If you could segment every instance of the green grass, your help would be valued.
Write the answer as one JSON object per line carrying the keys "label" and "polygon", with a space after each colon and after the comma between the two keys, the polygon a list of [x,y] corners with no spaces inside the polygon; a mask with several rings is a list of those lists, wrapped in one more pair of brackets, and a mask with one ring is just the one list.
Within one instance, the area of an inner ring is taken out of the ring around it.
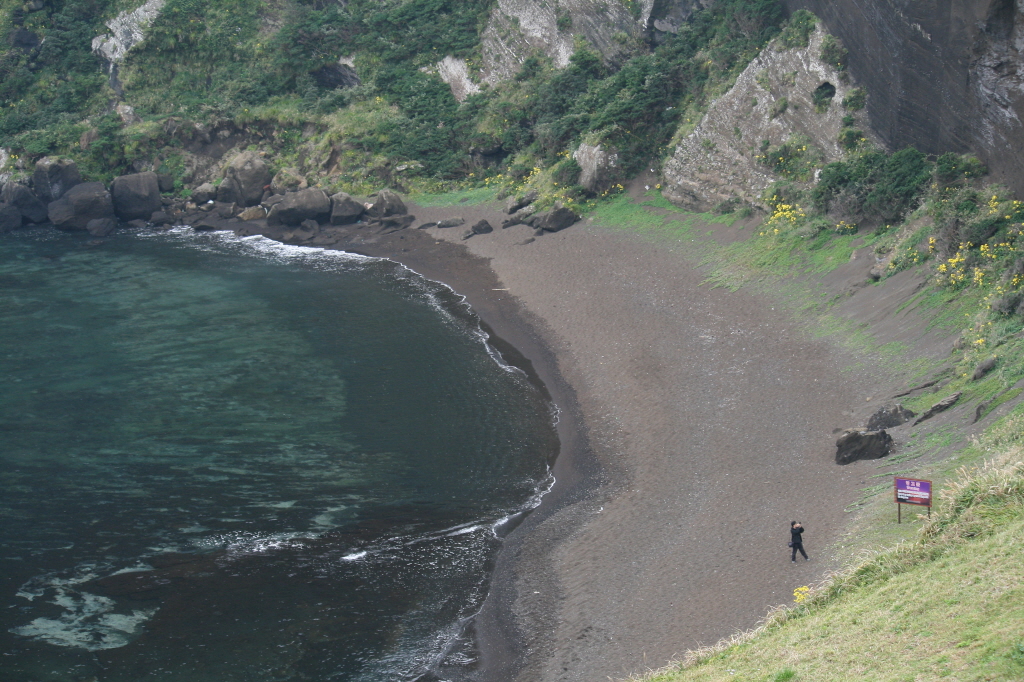
{"label": "green grass", "polygon": [[853,567],[813,587],[807,600],[773,613],[759,629],[710,648],[690,653],[685,662],[644,678],[652,682],[690,682],[720,680],[768,681],[778,679],[832,682],[851,680],[898,682],[947,678],[959,680],[1024,680],[1024,582],[1020,559],[1024,546],[1024,467],[1019,446],[1002,452],[1003,464],[962,470],[946,488],[931,521],[921,525],[914,538],[891,549],[864,558]]}
{"label": "green grass", "polygon": [[442,207],[462,205],[477,205],[486,203],[496,200],[497,190],[486,187],[478,187],[442,193],[425,193],[412,195],[411,200],[424,207]]}

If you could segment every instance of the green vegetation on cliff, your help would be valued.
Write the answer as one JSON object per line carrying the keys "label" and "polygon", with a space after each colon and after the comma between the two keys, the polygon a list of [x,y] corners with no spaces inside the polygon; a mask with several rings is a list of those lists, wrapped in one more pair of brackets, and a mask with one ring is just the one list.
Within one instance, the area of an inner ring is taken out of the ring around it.
{"label": "green vegetation on cliff", "polygon": [[[546,190],[576,184],[578,169],[567,156],[582,141],[614,147],[620,160],[619,177],[624,179],[662,152],[686,112],[705,101],[708,86],[733,78],[779,29],[782,14],[775,0],[726,0],[694,14],[678,35],[667,34],[659,44],[635,41],[622,61],[606,64],[581,36],[567,68],[557,69],[540,53],[527,59],[515,79],[482,88],[459,103],[437,73],[437,64],[445,55],[466,60],[473,74],[478,66],[482,32],[495,3],[491,0],[352,0],[346,3],[313,3],[302,0],[228,0],[212,3],[189,0],[168,0],[144,31],[145,35],[110,72],[106,61],[92,52],[92,38],[109,33],[104,22],[136,5],[122,0],[50,0],[35,11],[26,11],[17,0],[0,0],[0,29],[14,38],[0,57],[0,137],[23,164],[48,154],[75,158],[89,177],[106,178],[132,168],[151,167],[182,175],[188,166],[177,158],[193,147],[193,130],[221,132],[267,150],[279,165],[297,167],[311,181],[355,190],[386,184],[409,187],[478,180],[501,172],[505,184],[544,180]],[[132,107],[134,116],[120,117],[112,110],[119,101]],[[581,198],[584,190],[574,186],[565,198]]]}

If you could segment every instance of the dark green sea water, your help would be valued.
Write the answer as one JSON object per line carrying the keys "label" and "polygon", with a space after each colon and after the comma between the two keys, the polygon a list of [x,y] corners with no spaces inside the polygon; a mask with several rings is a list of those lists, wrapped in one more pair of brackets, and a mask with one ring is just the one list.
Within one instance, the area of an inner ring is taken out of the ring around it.
{"label": "dark green sea water", "polygon": [[39,229],[0,236],[0,665],[2,680],[201,681],[470,679],[475,651],[465,626],[485,595],[487,574],[501,536],[550,484],[548,466],[557,449],[550,406],[539,391],[488,347],[472,313],[452,292],[393,263],[216,234],[170,233],[120,234],[104,241]]}

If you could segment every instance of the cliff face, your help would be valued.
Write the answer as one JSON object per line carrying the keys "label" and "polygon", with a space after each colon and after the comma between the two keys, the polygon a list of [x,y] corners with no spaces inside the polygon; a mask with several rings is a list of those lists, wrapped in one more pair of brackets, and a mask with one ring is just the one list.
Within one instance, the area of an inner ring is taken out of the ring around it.
{"label": "cliff face", "polygon": [[782,0],[788,12],[808,8],[849,48],[849,68],[854,77],[867,88],[869,99],[868,112],[873,130],[893,149],[911,146],[928,153],[975,152],[991,169],[993,177],[1021,194],[1024,188],[1024,2],[1012,0]]}

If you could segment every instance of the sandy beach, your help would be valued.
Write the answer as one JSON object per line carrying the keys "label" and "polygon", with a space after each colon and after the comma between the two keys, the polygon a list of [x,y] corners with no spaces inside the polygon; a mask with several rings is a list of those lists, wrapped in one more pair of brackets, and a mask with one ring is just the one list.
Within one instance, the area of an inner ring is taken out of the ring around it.
{"label": "sandy beach", "polygon": [[[397,260],[428,277],[449,284],[468,301],[496,335],[522,353],[523,363],[545,384],[560,411],[561,454],[557,460],[555,489],[508,539],[498,559],[488,599],[475,624],[484,679],[533,681],[617,679],[663,666],[686,651],[755,625],[771,606],[791,601],[793,588],[813,582],[835,565],[826,550],[840,535],[850,516],[843,511],[865,483],[866,469],[834,464],[836,431],[863,424],[896,383],[827,340],[814,339],[766,296],[700,285],[706,276],[682,242],[652,241],[633,233],[585,220],[561,232],[533,238],[533,229],[520,225],[462,241],[465,228],[406,230],[382,238],[361,236],[338,247]],[[420,223],[456,215],[500,223],[497,206],[411,208]],[[789,521],[802,520],[810,562],[791,563],[787,546]],[[851,281],[863,280],[869,263],[847,267]]]}

